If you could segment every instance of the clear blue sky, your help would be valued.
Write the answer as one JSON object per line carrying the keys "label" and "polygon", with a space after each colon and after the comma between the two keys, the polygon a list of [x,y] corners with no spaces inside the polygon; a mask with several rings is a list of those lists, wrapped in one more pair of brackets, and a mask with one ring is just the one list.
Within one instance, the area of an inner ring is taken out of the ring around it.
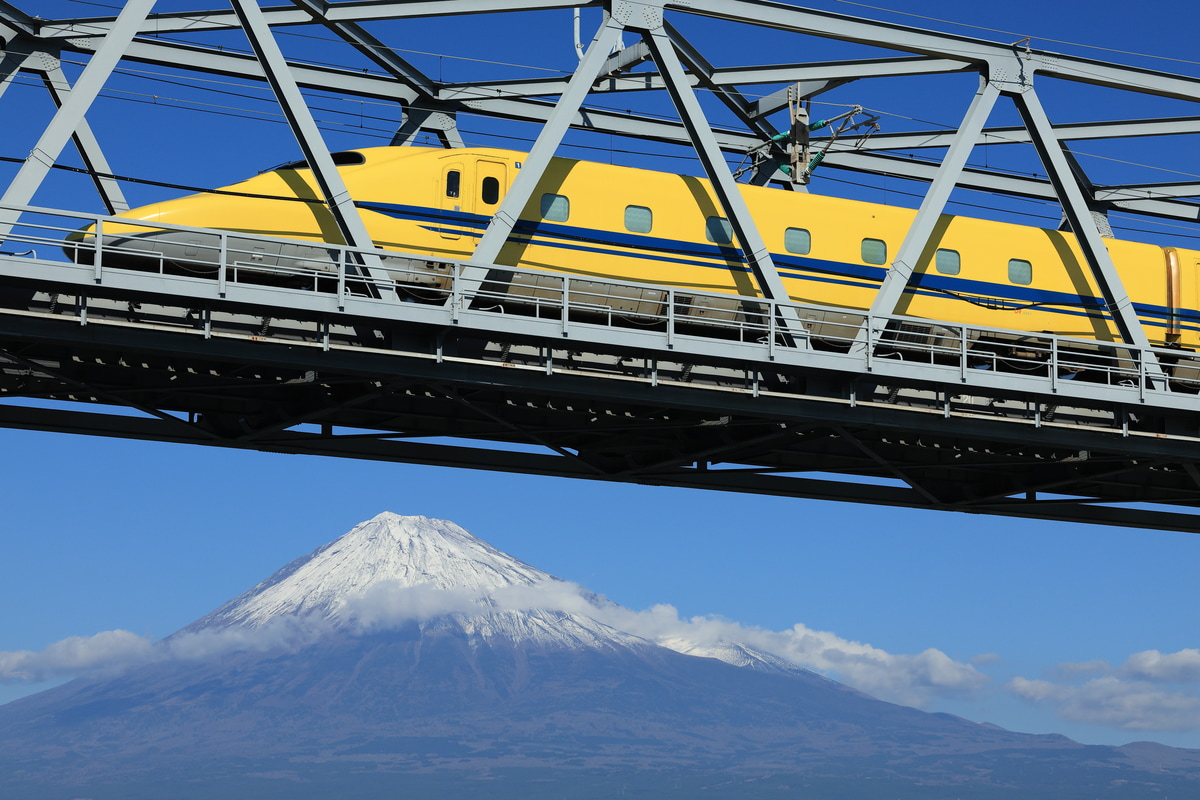
{"label": "clear blue sky", "polygon": [[[1200,651],[1199,540],[1186,534],[1066,525],[656,488],[624,487],[553,479],[232,451],[0,430],[5,460],[0,533],[0,653],[42,650],[67,637],[120,629],[155,637],[169,634],[301,555],[383,510],[451,519],[514,556],[636,609],[671,603],[682,617],[711,615],[776,632],[799,624],[900,657],[935,649],[984,676],[969,687],[950,681],[917,688],[927,707],[1030,732],[1061,732],[1085,742],[1157,741],[1200,748]],[[107,97],[90,118],[117,173],[184,183],[221,186],[298,155],[286,127],[257,117],[266,104],[141,78],[122,78],[123,98]],[[1034,46],[1199,75],[1193,56],[1199,11],[1178,2],[1076,4],[1024,1],[966,6],[944,0],[908,0],[904,11],[1010,33],[937,25],[944,29],[1008,42],[1032,34]],[[426,22],[381,29],[395,47],[566,69],[571,62],[569,11],[535,18],[517,46],[486,18],[452,38]],[[969,100],[908,94],[909,83],[839,91],[835,100],[885,110],[884,130],[921,129],[912,119],[955,123]],[[0,156],[24,156],[51,109],[36,86],[19,85],[5,98]],[[1186,105],[1113,108],[1103,92],[1045,87],[1055,121],[1196,113]],[[747,35],[746,49],[708,55],[718,64],[855,57],[810,49],[784,37]],[[1182,138],[1120,154],[1124,159],[1191,174],[1200,172],[1194,141]],[[36,200],[93,210],[100,206],[80,181],[56,176]],[[100,3],[18,0],[17,5],[50,18],[111,13]],[[848,2],[819,2],[812,7],[918,25],[932,22]],[[408,57],[435,75],[480,74],[478,64],[411,53]],[[334,148],[376,145],[384,121],[329,134]],[[140,102],[148,96],[198,98],[239,116],[221,116]],[[830,181],[819,189],[905,203],[893,186],[865,189]],[[285,36],[285,48],[326,60],[324,43]],[[1052,39],[1181,59],[1161,61],[1052,43]],[[393,115],[387,107],[358,107],[350,114],[319,113],[338,121]],[[496,144],[484,133],[512,131],[470,119],[468,141]],[[0,684],[0,703],[45,686],[18,681]],[[165,196],[160,189],[129,187],[135,205]],[[1104,176],[1125,168],[1096,158],[1084,164]],[[494,64],[495,75],[537,75],[531,70]],[[897,658],[896,681],[922,679]],[[160,2],[162,10],[197,8],[203,3]],[[1088,151],[1109,157],[1117,150],[1098,145]],[[1168,658],[1129,657],[1155,650]],[[26,125],[10,124],[16,107]]]}

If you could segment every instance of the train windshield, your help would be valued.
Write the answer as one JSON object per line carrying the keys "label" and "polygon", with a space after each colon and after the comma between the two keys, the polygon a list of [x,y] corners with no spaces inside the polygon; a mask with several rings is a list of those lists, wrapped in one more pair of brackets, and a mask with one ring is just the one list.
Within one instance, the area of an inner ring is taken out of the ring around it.
{"label": "train windshield", "polygon": [[[361,153],[353,151],[332,152],[331,157],[335,166],[345,166],[360,165],[366,163],[366,157]],[[297,160],[298,161],[288,162],[263,171],[266,172],[286,170],[310,169],[307,159]]]}

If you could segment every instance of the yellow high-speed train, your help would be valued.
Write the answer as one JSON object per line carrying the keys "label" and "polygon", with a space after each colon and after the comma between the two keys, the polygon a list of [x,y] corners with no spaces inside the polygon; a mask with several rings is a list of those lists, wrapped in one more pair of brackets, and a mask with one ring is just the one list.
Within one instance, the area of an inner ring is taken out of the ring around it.
{"label": "yellow high-speed train", "polygon": [[[558,158],[551,163],[497,262],[548,273],[676,288],[676,303],[688,290],[752,296],[758,292],[707,181],[675,174]],[[906,315],[986,327],[1116,341],[1117,331],[1074,237],[1065,232],[945,215],[937,227],[936,246],[918,267],[898,312]],[[385,249],[427,257],[434,274],[411,281],[428,286],[445,285],[443,260],[467,260],[526,157],[524,153],[490,148],[447,149],[383,147],[335,153],[335,162],[375,242]],[[792,300],[853,311],[868,308],[914,216],[913,210],[746,185],[742,192]],[[320,198],[311,169],[297,161],[222,190],[254,196],[199,194],[141,207],[118,215],[124,218],[282,237],[278,245],[255,244],[253,262],[272,267],[304,267],[307,247],[284,240],[342,241],[330,213],[320,204],[294,201]],[[1107,239],[1106,243],[1150,341],[1192,349],[1200,345],[1200,252]],[[122,249],[104,256],[109,266],[141,266],[152,256],[194,271],[214,270],[217,249],[199,233],[150,231],[131,222],[129,226],[106,223],[105,238]],[[650,290],[608,299],[619,309],[631,310],[665,296]],[[687,313],[701,317],[722,304],[700,296]]]}

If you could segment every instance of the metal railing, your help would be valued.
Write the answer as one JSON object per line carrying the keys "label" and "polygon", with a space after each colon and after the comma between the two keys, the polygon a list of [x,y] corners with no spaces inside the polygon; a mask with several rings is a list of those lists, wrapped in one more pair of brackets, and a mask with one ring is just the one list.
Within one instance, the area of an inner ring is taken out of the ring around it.
{"label": "metal railing", "polygon": [[[683,340],[713,340],[750,346],[768,364],[784,353],[852,357],[868,373],[897,362],[916,365],[940,379],[967,382],[970,375],[989,372],[1041,379],[1049,392],[1085,384],[1108,387],[1143,402],[1149,394],[1194,395],[1200,392],[1200,355],[1188,350],[1157,347],[1144,351],[1126,344],[899,316],[875,317],[856,309],[826,307],[573,276],[512,267],[496,267],[502,280],[464,280],[465,263],[434,256],[357,249],[341,245],[19,206],[9,210],[22,215],[0,247],[0,255],[90,266],[92,281],[101,286],[112,270],[212,279],[221,298],[232,285],[268,286],[334,296],[340,311],[349,299],[368,300],[374,295],[389,303],[412,302],[446,307],[456,322],[465,314],[505,314],[519,319],[553,321],[564,336],[595,328],[628,329],[654,334],[667,350]],[[1166,373],[1163,381],[1152,367],[1155,359]]]}

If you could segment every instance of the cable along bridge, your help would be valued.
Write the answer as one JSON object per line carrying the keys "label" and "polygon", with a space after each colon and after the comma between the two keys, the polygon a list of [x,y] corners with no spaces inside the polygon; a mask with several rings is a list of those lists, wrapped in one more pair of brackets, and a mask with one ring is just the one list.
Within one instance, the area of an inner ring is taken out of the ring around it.
{"label": "cable along bridge", "polygon": [[[45,20],[0,2],[0,92],[36,75],[56,105],[0,200],[0,426],[197,444],[1184,531],[1200,531],[1200,356],[1175,342],[1152,342],[1132,305],[1107,244],[1110,211],[1194,224],[1200,216],[1196,184],[1093,185],[1068,146],[1069,142],[1196,133],[1200,122],[1184,117],[1051,125],[1036,90],[1044,76],[1189,103],[1200,99],[1198,79],[755,0],[577,3],[532,0],[315,3],[307,0],[270,8],[233,0],[231,9],[153,14],[153,0],[129,0],[116,18]],[[185,74],[231,76],[269,86],[294,134],[343,244],[323,244],[149,220],[136,222],[144,241],[192,241],[188,251],[139,247],[137,269],[130,268],[128,238],[103,234],[130,225],[121,180],[84,118],[117,68],[127,63],[167,65]],[[556,152],[581,131],[694,151],[756,291],[754,297],[537,270],[498,262]],[[411,145],[431,136],[448,148],[464,146],[458,121],[467,115],[532,125],[536,139],[467,259],[376,248],[303,92],[316,90],[403,104],[392,145]],[[1107,341],[919,318],[901,314],[956,188],[1058,202],[1116,334]],[[800,193],[822,172],[895,176],[925,186],[924,196],[868,308],[794,303],[729,166],[740,160],[751,183],[778,183]],[[368,23],[443,16],[465,24],[478,14],[555,13],[574,6],[602,22],[571,72],[561,77],[448,83],[430,78],[364,27]],[[814,97],[871,79],[977,75],[957,129],[864,135],[858,116],[825,127],[809,116]],[[884,58],[718,68],[684,32],[691,18],[891,51]],[[30,204],[70,144],[78,151],[100,199],[93,212]],[[319,26],[373,66],[354,71],[286,59],[276,35],[295,26]],[[972,150],[1000,141],[1032,147],[1046,178],[967,166]],[[589,97],[633,91],[665,97],[674,120],[586,105]],[[999,101],[1011,101],[1023,126],[988,129],[988,118]],[[253,55],[203,40],[213,32],[242,35]],[[717,102],[741,127],[713,126],[704,107]],[[61,64],[68,55],[87,59],[73,83]],[[901,158],[903,149],[936,149],[942,160]]]}

